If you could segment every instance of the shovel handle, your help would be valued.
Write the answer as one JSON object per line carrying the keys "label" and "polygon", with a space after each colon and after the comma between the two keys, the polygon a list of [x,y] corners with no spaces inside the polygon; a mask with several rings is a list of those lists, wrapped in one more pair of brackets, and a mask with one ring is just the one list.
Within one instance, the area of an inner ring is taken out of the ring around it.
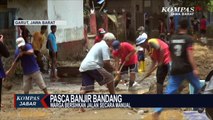
{"label": "shovel handle", "polygon": [[[126,62],[124,61],[121,65],[119,71],[120,73],[123,67]],[[119,75],[116,75],[114,79],[114,80],[118,80],[117,79]]]}
{"label": "shovel handle", "polygon": [[124,61],[120,67],[119,71],[120,73],[123,67],[126,62]]}
{"label": "shovel handle", "polygon": [[15,63],[16,62],[20,55],[17,55],[14,61],[12,62]]}
{"label": "shovel handle", "polygon": [[[10,70],[14,65],[15,63],[18,59],[20,55],[17,55],[13,62],[12,61],[12,65],[9,69],[9,72]],[[5,81],[7,80],[5,79],[4,79]],[[6,77],[7,77],[7,76],[6,75]]]}
{"label": "shovel handle", "polygon": [[138,85],[139,84],[147,78],[146,76],[144,77],[140,80],[138,81]]}

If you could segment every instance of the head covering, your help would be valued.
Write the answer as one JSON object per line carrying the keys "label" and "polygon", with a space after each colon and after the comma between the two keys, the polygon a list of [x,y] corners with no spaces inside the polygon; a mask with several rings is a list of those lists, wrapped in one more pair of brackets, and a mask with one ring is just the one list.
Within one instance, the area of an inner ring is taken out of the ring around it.
{"label": "head covering", "polygon": [[24,39],[21,37],[20,37],[16,39],[16,43],[18,47],[24,46],[26,44]]}
{"label": "head covering", "polygon": [[115,34],[113,34],[109,32],[105,34],[103,38],[103,40],[107,41],[108,40],[115,40],[116,39],[114,35]]}
{"label": "head covering", "polygon": [[114,40],[116,41],[113,41],[112,46],[114,50],[118,50],[120,47],[120,42],[118,40]]}
{"label": "head covering", "polygon": [[142,26],[141,26],[136,30],[139,31],[144,31],[146,29]]}
{"label": "head covering", "polygon": [[99,27],[98,32],[102,34],[106,33],[106,31],[102,28],[100,28]]}
{"label": "head covering", "polygon": [[136,40],[136,45],[139,45],[144,43],[148,37],[146,33],[143,33],[143,34],[139,36]]}
{"label": "head covering", "polygon": [[106,1],[104,0],[98,0],[99,1],[96,3],[101,4]]}
{"label": "head covering", "polygon": [[140,35],[144,33],[145,29],[143,26],[141,26],[136,30],[138,31]]}

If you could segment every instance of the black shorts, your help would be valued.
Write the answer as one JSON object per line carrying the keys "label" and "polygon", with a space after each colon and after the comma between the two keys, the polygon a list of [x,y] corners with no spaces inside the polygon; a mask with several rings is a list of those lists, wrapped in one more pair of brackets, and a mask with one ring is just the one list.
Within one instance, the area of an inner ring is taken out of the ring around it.
{"label": "black shorts", "polygon": [[86,72],[81,72],[82,76],[82,85],[81,90],[88,91],[93,91],[94,89],[94,83],[95,81],[99,83],[98,84],[102,86],[102,85],[107,84],[113,81],[113,75],[107,71],[103,68],[99,68],[99,69],[84,71]]}
{"label": "black shorts", "polygon": [[201,32],[200,30],[201,34],[206,34],[206,30],[201,30]]}
{"label": "black shorts", "polygon": [[156,78],[157,76],[157,83],[162,84],[162,86],[168,73],[169,68],[169,64],[164,64],[160,66],[158,66],[157,71]]}
{"label": "black shorts", "polygon": [[133,73],[139,72],[138,71],[138,69],[137,64],[133,64],[131,65],[123,66],[122,71],[121,69],[121,74],[128,74],[128,72]]}

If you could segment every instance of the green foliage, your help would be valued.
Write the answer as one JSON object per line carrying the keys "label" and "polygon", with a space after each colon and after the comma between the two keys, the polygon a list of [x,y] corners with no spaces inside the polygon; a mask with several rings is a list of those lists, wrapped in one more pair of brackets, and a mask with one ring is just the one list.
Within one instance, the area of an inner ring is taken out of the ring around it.
{"label": "green foliage", "polygon": [[83,14],[84,12],[84,17],[88,17],[90,14],[90,10],[85,8],[84,9]]}
{"label": "green foliage", "polygon": [[207,27],[207,31],[206,36],[210,38],[213,38],[213,34],[212,33],[213,29],[213,25],[210,25]]}
{"label": "green foliage", "polygon": [[212,0],[167,0],[169,1],[171,5],[180,6],[187,6],[185,7],[190,6],[200,6],[203,10],[207,10],[208,9],[210,4]]}
{"label": "green foliage", "polygon": [[209,4],[208,2],[208,10],[211,12],[213,12],[213,0],[210,0]]}

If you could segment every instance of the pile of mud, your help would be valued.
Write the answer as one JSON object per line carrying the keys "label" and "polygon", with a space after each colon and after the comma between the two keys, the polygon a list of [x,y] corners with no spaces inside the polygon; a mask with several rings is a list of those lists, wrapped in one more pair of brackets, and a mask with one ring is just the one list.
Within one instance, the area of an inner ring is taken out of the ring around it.
{"label": "pile of mud", "polygon": [[197,44],[195,44],[194,47],[194,58],[196,62],[200,75],[200,79],[204,80],[208,74],[213,68],[213,50],[212,46],[204,46]]}
{"label": "pile of mud", "polygon": [[[184,120],[184,116],[182,111],[178,110],[165,110],[164,112],[163,110],[159,117],[160,119],[158,120]],[[142,120],[154,120],[152,114],[148,114],[150,115],[146,115],[143,119],[142,117]]]}

